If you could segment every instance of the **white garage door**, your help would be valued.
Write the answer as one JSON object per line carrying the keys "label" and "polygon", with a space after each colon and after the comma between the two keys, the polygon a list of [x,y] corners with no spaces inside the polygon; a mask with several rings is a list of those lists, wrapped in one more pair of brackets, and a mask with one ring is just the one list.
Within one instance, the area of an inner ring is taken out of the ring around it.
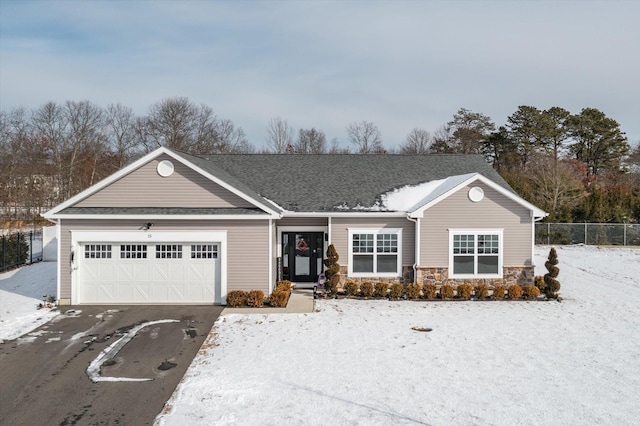
{"label": "white garage door", "polygon": [[78,283],[78,302],[85,304],[151,304],[174,303],[214,303],[216,298],[216,287],[220,278],[219,269],[219,244],[211,243],[179,243],[173,242],[167,243],[107,242],[93,241],[80,244],[77,263]]}

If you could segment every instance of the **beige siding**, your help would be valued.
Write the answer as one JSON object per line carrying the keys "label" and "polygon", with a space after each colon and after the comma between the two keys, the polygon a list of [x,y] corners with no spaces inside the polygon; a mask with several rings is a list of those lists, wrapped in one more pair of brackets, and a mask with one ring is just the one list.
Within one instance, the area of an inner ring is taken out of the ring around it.
{"label": "beige siding", "polygon": [[[231,220],[211,221],[201,220],[195,221],[155,220],[152,231],[175,230],[191,231],[196,230],[227,230],[227,291],[238,289],[262,289],[267,295],[269,282],[269,273],[268,229],[268,220]],[[61,220],[61,246],[60,260],[62,269],[61,274],[61,293],[58,297],[62,299],[71,299],[71,277],[70,264],[71,230],[116,230],[125,231],[140,230],[141,222],[137,220]]]}
{"label": "beige siding", "polygon": [[333,217],[331,221],[331,242],[334,246],[340,257],[339,264],[343,266],[347,265],[349,256],[348,249],[348,234],[349,228],[398,228],[402,229],[402,265],[413,265],[415,257],[414,255],[415,243],[415,232],[414,223],[405,218],[386,218],[382,217],[368,218],[355,218]]}
{"label": "beige siding", "polygon": [[[419,265],[427,267],[447,267],[449,260],[449,228],[482,228],[503,229],[503,266],[523,266],[532,264],[531,254],[532,250],[532,220],[530,216],[530,211],[484,184],[480,183],[473,183],[472,185],[461,189],[436,205],[426,210],[420,226],[420,237],[421,245]],[[484,191],[485,196],[483,200],[477,203],[470,201],[467,195],[470,186],[480,186]]]}
{"label": "beige siding", "polygon": [[78,207],[171,207],[212,208],[253,207],[250,203],[206,178],[183,164],[173,160],[174,168],[174,173],[168,177],[161,177],[156,170],[157,165],[160,161],[171,158],[167,156],[162,156],[146,164],[85,199],[74,205]]}

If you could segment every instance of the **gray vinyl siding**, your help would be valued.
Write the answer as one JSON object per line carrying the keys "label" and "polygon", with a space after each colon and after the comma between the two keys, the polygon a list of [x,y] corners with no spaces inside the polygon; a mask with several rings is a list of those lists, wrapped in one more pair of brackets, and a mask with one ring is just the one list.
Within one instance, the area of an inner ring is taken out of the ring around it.
{"label": "gray vinyl siding", "polygon": [[[165,155],[151,161],[97,192],[75,204],[75,207],[183,207],[208,208],[253,207],[252,204],[179,162]],[[167,177],[161,177],[156,170],[157,165],[160,161],[170,159],[174,165],[174,173]]]}
{"label": "gray vinyl siding", "polygon": [[309,226],[328,226],[328,221],[327,217],[285,217],[276,221],[276,226],[280,227],[285,226],[298,226],[302,227]]}
{"label": "gray vinyl siding", "polygon": [[[269,241],[268,220],[224,220],[216,221],[198,220],[188,221],[166,220],[154,220],[153,231],[172,230],[182,230],[186,231],[201,230],[227,230],[227,291],[259,289],[267,294],[269,289],[269,251],[267,250]],[[126,231],[139,230],[141,225],[140,220],[61,220],[61,251],[60,255],[61,275],[60,299],[71,299],[71,277],[70,264],[71,230],[117,230]]]}
{"label": "gray vinyl siding", "polygon": [[372,218],[360,217],[354,218],[336,217],[332,217],[331,222],[331,242],[334,246],[340,258],[338,263],[342,266],[348,265],[349,254],[348,251],[348,233],[350,228],[398,228],[402,229],[402,265],[413,265],[415,257],[415,230],[414,223],[405,218],[392,218],[376,217]]}
{"label": "gray vinyl siding", "polygon": [[[419,266],[430,267],[447,267],[449,260],[449,228],[482,228],[503,229],[503,266],[527,266],[532,265],[532,220],[529,210],[486,185],[478,182],[463,188],[437,204],[426,210],[420,224],[420,259]],[[476,204],[468,199],[468,190],[473,186],[479,186],[484,190],[485,198]]]}

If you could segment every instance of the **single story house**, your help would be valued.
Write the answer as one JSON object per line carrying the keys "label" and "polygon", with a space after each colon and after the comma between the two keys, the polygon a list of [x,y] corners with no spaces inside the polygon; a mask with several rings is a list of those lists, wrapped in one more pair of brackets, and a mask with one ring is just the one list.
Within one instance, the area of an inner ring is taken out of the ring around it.
{"label": "single story house", "polygon": [[228,291],[258,289],[268,295],[281,278],[301,285],[313,285],[324,267],[322,262],[329,244],[333,244],[340,256],[341,280],[436,283],[485,282],[489,284],[532,283],[533,275],[534,222],[547,214],[517,195],[480,155],[437,155],[419,156],[397,155],[191,155],[162,147],[148,154],[44,214],[45,218],[58,224],[58,295],[60,304],[225,304]]}

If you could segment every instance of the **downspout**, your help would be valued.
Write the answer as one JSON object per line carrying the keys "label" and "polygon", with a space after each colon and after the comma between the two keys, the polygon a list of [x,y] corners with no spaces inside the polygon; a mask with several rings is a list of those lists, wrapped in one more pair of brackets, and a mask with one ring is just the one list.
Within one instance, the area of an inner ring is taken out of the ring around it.
{"label": "downspout", "polygon": [[417,269],[418,263],[420,256],[420,218],[414,218],[416,219],[411,218],[409,214],[407,214],[407,220],[414,222],[414,234],[415,232],[414,239],[414,259],[413,270],[414,274],[413,279],[414,284],[417,283]]}

